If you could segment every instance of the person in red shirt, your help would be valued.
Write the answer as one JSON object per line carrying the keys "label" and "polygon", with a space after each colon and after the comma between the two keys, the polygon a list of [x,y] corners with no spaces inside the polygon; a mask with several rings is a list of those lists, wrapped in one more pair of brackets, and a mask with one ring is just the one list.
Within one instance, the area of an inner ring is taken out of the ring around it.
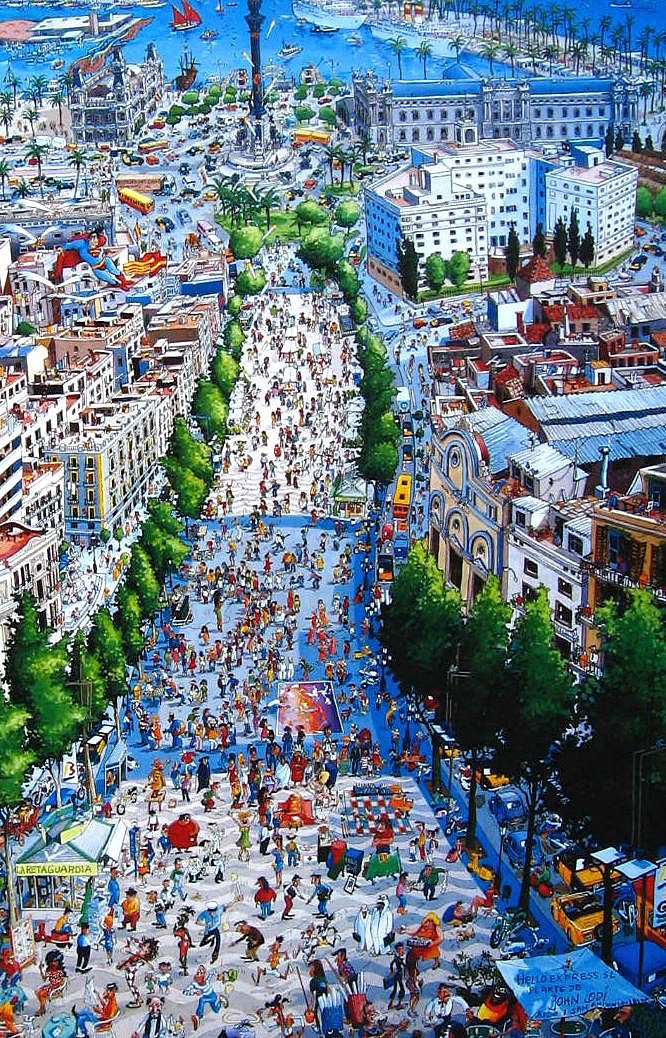
{"label": "person in red shirt", "polygon": [[259,906],[261,914],[261,918],[264,919],[273,914],[272,906],[276,898],[276,893],[271,887],[268,881],[265,877],[260,877],[257,881],[258,890],[256,892],[254,897],[255,903]]}

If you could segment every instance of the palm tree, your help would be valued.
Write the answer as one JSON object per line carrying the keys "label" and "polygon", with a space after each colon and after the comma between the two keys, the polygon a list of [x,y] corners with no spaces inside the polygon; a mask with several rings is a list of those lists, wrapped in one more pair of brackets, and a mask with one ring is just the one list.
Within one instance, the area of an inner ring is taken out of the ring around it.
{"label": "palm tree", "polygon": [[498,52],[500,49],[499,44],[491,40],[484,43],[481,50],[481,54],[489,61],[490,69],[490,76],[493,77],[493,64]]}
{"label": "palm tree", "polygon": [[644,70],[648,55],[650,37],[653,33],[653,29],[650,26],[643,28],[639,34],[638,41],[640,50],[639,51],[639,69]]}
{"label": "palm tree", "polygon": [[38,171],[38,177],[40,188],[40,195],[43,199],[42,166],[42,160],[46,155],[48,151],[47,145],[39,144],[34,140],[29,145],[26,152],[27,159],[36,159]]}
{"label": "palm tree", "polygon": [[514,74],[515,68],[515,59],[519,54],[519,49],[517,45],[511,42],[510,42],[502,47],[504,57],[508,58],[510,62],[512,75]]}
{"label": "palm tree", "polygon": [[59,113],[59,122],[61,131],[63,126],[62,111],[62,107],[65,99],[64,96],[60,90],[58,90],[51,96],[51,103],[57,106]]}
{"label": "palm tree", "polygon": [[371,146],[371,140],[369,136],[365,132],[360,138],[358,144],[359,149],[363,159],[363,164],[366,165],[367,163],[367,153]]}
{"label": "palm tree", "polygon": [[339,146],[335,148],[335,158],[340,164],[340,179],[339,183],[341,187],[344,183],[345,167],[349,158],[348,153],[341,147]]}
{"label": "palm tree", "polygon": [[10,166],[8,161],[4,158],[0,158],[0,180],[3,200],[5,197],[5,182],[10,172]]}
{"label": "palm tree", "polygon": [[260,191],[260,203],[264,210],[266,218],[267,230],[271,229],[271,209],[278,207],[280,197],[275,188],[271,187],[255,189],[255,195]]}
{"label": "palm tree", "polygon": [[537,43],[533,43],[528,45],[526,49],[527,55],[531,58],[532,64],[533,72],[536,76],[536,61],[540,58],[541,54],[541,50]]}
{"label": "palm tree", "polygon": [[598,34],[594,33],[590,37],[589,41],[592,46],[592,71],[593,75],[596,74],[596,56],[597,48],[600,43],[600,38]]}
{"label": "palm tree", "polygon": [[647,104],[648,100],[652,95],[654,91],[653,83],[648,82],[641,82],[639,89],[640,96],[643,100],[644,104],[643,123],[647,124]]}
{"label": "palm tree", "polygon": [[577,75],[579,72],[581,60],[587,56],[587,46],[583,40],[574,43],[571,49],[571,55],[575,60],[575,69]]}
{"label": "palm tree", "polygon": [[70,68],[64,74],[61,81],[63,86],[65,89],[68,101],[68,103],[71,103],[71,90],[73,83],[73,74]]}
{"label": "palm tree", "polygon": [[402,52],[405,47],[405,39],[400,36],[389,39],[389,46],[396,56],[398,65],[399,79],[402,80]]}
{"label": "palm tree", "polygon": [[5,137],[9,137],[9,127],[11,122],[12,116],[10,108],[7,105],[3,104],[0,108],[0,120],[3,124],[5,128]]}
{"label": "palm tree", "polygon": [[41,107],[43,94],[49,84],[45,76],[41,75],[33,76],[30,81],[31,86],[35,93],[40,107]]}
{"label": "palm tree", "polygon": [[604,41],[605,35],[610,29],[612,25],[612,20],[610,16],[606,15],[602,16],[599,22],[600,34],[600,47],[603,51],[604,45]]}
{"label": "palm tree", "polygon": [[451,45],[454,49],[456,53],[456,61],[459,61],[461,51],[464,49],[466,41],[464,36],[458,34],[451,38]]}
{"label": "palm tree", "polygon": [[67,160],[69,165],[75,167],[76,171],[76,178],[74,192],[74,197],[77,198],[81,169],[88,161],[87,155],[80,148],[76,148],[70,152]]}
{"label": "palm tree", "polygon": [[7,76],[7,81],[9,86],[12,91],[13,97],[13,106],[14,110],[16,109],[17,91],[20,85],[20,81],[10,69]]}
{"label": "palm tree", "polygon": [[614,52],[614,60],[619,63],[621,68],[621,57],[618,53],[620,44],[624,38],[624,33],[622,27],[617,25],[611,30],[610,37],[613,44]]}
{"label": "palm tree", "polygon": [[329,144],[323,149],[328,163],[330,180],[332,186],[333,184],[333,164],[337,157],[337,146]]}
{"label": "palm tree", "polygon": [[7,108],[11,111],[13,103],[11,90],[5,88],[0,94],[0,105]]}
{"label": "palm tree", "polygon": [[432,54],[432,45],[423,39],[419,45],[416,52],[418,56],[422,61],[423,67],[423,74],[424,80],[427,79],[427,72],[426,68],[427,60]]}
{"label": "palm tree", "polygon": [[38,118],[38,111],[34,108],[30,108],[26,110],[25,116],[30,124],[31,130],[31,134],[34,141],[35,134],[34,129],[34,125]]}
{"label": "palm tree", "polygon": [[559,54],[559,49],[556,45],[552,44],[547,44],[543,51],[543,55],[549,62],[549,75],[553,76],[552,75],[552,67],[553,61]]}
{"label": "palm tree", "polygon": [[635,19],[633,15],[626,15],[624,21],[626,36],[625,51],[627,58],[627,63],[630,75],[632,74],[633,59],[632,55],[631,32]]}
{"label": "palm tree", "polygon": [[216,191],[217,197],[221,204],[222,208],[222,215],[226,217],[227,208],[230,201],[230,190],[228,177],[214,179],[213,185]]}
{"label": "palm tree", "polygon": [[17,193],[22,200],[30,193],[30,189],[27,183],[24,178],[21,178],[16,186]]}
{"label": "palm tree", "polygon": [[349,179],[350,187],[353,187],[354,180],[353,179],[354,165],[361,156],[362,153],[360,148],[356,145],[352,145],[347,154],[347,159],[349,167]]}

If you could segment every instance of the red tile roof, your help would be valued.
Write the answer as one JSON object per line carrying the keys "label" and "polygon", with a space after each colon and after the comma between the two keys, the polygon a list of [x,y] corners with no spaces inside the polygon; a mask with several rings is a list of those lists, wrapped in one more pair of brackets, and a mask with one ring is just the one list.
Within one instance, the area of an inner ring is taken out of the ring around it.
{"label": "red tile roof", "polygon": [[40,531],[34,530],[17,523],[12,522],[8,522],[0,526],[0,561],[4,562],[23,549],[32,539],[41,535]]}
{"label": "red tile roof", "polygon": [[518,277],[531,284],[552,280],[555,276],[553,271],[541,256],[533,255],[524,266],[519,269],[518,273]]}
{"label": "red tile roof", "polygon": [[535,323],[525,326],[524,332],[524,336],[527,342],[531,344],[543,343],[544,337],[551,327],[550,323]]}
{"label": "red tile roof", "polygon": [[514,379],[521,381],[520,376],[518,372],[513,365],[509,364],[496,375],[495,380],[496,384],[504,384]]}
{"label": "red tile roof", "polygon": [[550,321],[562,321],[564,318],[564,306],[560,303],[552,303],[550,304],[545,304],[542,308],[544,317]]}
{"label": "red tile roof", "polygon": [[599,315],[597,308],[590,304],[567,304],[567,312],[570,318],[575,320],[586,319],[598,319]]}
{"label": "red tile roof", "polygon": [[660,331],[652,332],[650,338],[653,344],[661,348],[666,348],[666,330]]}
{"label": "red tile roof", "polygon": [[466,339],[477,335],[476,328],[472,321],[466,321],[452,326],[449,332],[449,337],[452,338]]}

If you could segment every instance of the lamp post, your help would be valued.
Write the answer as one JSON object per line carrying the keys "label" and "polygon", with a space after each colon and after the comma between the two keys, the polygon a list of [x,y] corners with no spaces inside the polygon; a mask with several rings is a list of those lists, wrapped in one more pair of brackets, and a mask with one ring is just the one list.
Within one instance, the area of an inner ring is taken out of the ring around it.
{"label": "lamp post", "polygon": [[494,885],[495,893],[499,896],[501,889],[501,875],[502,861],[504,839],[508,830],[507,824],[503,823],[499,825],[500,842],[499,847],[498,862]]}
{"label": "lamp post", "polygon": [[637,917],[636,932],[639,944],[638,979],[638,988],[642,990],[644,965],[644,952],[646,917],[647,885],[647,877],[656,873],[656,864],[650,861],[642,859],[634,859],[617,866],[617,871],[634,884],[637,880],[641,879],[641,900],[640,911]]}
{"label": "lamp post", "polygon": [[613,929],[612,904],[612,874],[617,865],[623,861],[625,856],[614,847],[607,848],[595,851],[590,854],[590,858],[599,868],[602,875],[603,889],[602,955],[602,959],[607,965],[611,965],[612,955]]}

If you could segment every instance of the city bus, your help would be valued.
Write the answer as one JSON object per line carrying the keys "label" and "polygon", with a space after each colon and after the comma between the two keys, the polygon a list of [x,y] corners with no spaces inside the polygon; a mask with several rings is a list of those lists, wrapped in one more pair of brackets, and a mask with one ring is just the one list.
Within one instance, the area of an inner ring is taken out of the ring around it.
{"label": "city bus", "polygon": [[409,514],[411,499],[411,491],[412,479],[411,475],[403,473],[398,478],[393,500],[393,517],[396,523],[398,529],[405,530]]}
{"label": "city bus", "polygon": [[326,146],[329,144],[331,136],[328,132],[311,128],[304,128],[295,130],[292,136],[292,147],[297,148],[306,143],[312,143],[317,145]]}
{"label": "city bus", "polygon": [[122,187],[118,189],[118,197],[120,202],[136,210],[144,215],[153,211],[155,204],[153,198],[138,191],[132,188]]}

